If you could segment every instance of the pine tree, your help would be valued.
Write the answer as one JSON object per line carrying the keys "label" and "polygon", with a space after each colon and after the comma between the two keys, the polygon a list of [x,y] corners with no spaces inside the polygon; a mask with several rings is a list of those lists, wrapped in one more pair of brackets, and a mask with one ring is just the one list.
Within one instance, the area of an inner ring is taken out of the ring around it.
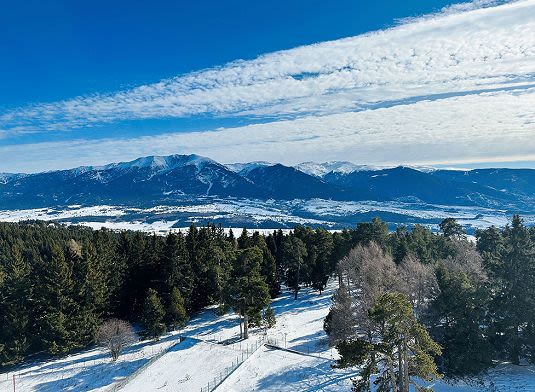
{"label": "pine tree", "polygon": [[178,288],[174,287],[171,292],[170,300],[167,313],[169,322],[173,329],[178,328],[176,327],[182,328],[185,326],[189,318],[186,311],[184,304],[184,300]]}
{"label": "pine tree", "polygon": [[237,241],[238,249],[245,249],[251,246],[251,242],[249,236],[249,234],[246,228],[243,228],[241,235],[238,237]]}
{"label": "pine tree", "polygon": [[297,298],[302,280],[301,274],[304,264],[304,260],[307,255],[307,250],[304,243],[298,238],[290,234],[289,236],[285,237],[282,244],[282,256],[286,270],[286,285],[293,290],[295,301]]}
{"label": "pine tree", "polygon": [[504,245],[501,252],[500,262],[494,266],[494,272],[499,281],[499,292],[497,293],[494,307],[496,312],[495,316],[495,326],[497,334],[504,338],[498,344],[504,349],[509,359],[515,364],[519,364],[522,356],[535,352],[535,347],[530,346],[529,342],[524,339],[523,332],[524,328],[535,323],[535,273],[535,246],[531,238],[529,231],[524,225],[520,217],[516,214],[513,218],[512,225],[504,230]]}
{"label": "pine tree", "polygon": [[0,326],[0,366],[15,363],[24,358],[30,345],[30,340],[28,336],[30,333],[29,327],[30,318],[29,303],[31,295],[29,277],[30,271],[29,266],[25,263],[18,247],[13,247],[11,260],[6,266],[4,272],[0,267]]}
{"label": "pine tree", "polygon": [[76,310],[76,305],[70,296],[73,288],[72,271],[71,267],[66,261],[63,250],[58,244],[52,244],[48,250],[45,260],[41,260],[36,278],[40,280],[38,285],[37,301],[32,308],[36,324],[32,328],[38,341],[42,348],[51,354],[65,353],[73,347],[68,327],[69,318]]}
{"label": "pine tree", "polygon": [[266,328],[272,328],[276,323],[276,316],[274,310],[268,304],[268,307],[264,310],[263,317],[263,321]]}
{"label": "pine tree", "polygon": [[409,300],[403,294],[395,293],[386,293],[380,296],[369,312],[369,318],[373,327],[374,338],[371,342],[359,338],[341,343],[338,347],[341,355],[338,366],[342,367],[361,366],[360,377],[354,380],[354,391],[362,392],[370,390],[370,378],[377,372],[375,382],[378,391],[391,391],[408,392],[411,384],[416,385],[418,390],[417,378],[429,381],[440,377],[433,356],[441,354],[441,347],[433,341],[424,327],[416,320]]}
{"label": "pine tree", "polygon": [[459,377],[476,375],[492,365],[492,352],[488,338],[488,331],[483,327],[487,324],[486,315],[489,296],[485,287],[478,282],[472,281],[468,274],[460,272],[455,273],[449,272],[445,265],[441,264],[437,269],[437,277],[439,294],[431,303],[428,310],[427,319],[431,326],[431,331],[434,338],[443,348],[441,360],[441,368],[447,375]]}
{"label": "pine tree", "polygon": [[159,340],[159,338],[166,330],[164,319],[166,313],[161,301],[157,293],[154,289],[148,289],[147,296],[143,307],[143,311],[141,319],[144,330],[144,337]]}
{"label": "pine tree", "polygon": [[260,273],[260,265],[262,258],[262,253],[260,249],[254,247],[240,251],[233,263],[233,267],[228,281],[224,291],[224,295],[225,303],[236,311],[240,317],[240,328],[243,318],[243,329],[242,338],[248,339],[248,329],[250,320],[258,323],[261,319],[261,313],[263,308],[268,305],[270,300],[269,289],[264,279]]}
{"label": "pine tree", "polygon": [[161,263],[166,279],[166,291],[168,298],[171,294],[173,289],[177,288],[187,307],[191,307],[190,299],[192,294],[195,277],[189,259],[184,236],[180,233],[176,234],[170,233],[167,237],[163,250]]}

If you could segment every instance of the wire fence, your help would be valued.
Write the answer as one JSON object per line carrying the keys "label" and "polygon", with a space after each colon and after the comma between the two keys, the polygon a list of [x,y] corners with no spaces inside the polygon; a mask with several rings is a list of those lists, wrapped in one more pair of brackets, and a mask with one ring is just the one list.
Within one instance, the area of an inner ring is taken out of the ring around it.
{"label": "wire fence", "polygon": [[164,348],[160,349],[158,353],[152,356],[148,361],[138,368],[133,372],[120,381],[116,383],[106,390],[106,392],[116,392],[122,388],[131,381],[138,375],[168,352],[173,348],[184,341],[187,337],[179,336],[179,341],[171,345]]}
{"label": "wire fence", "polygon": [[262,336],[252,344],[247,344],[244,350],[241,351],[241,354],[237,355],[235,360],[232,361],[232,364],[221,371],[212,380],[208,381],[206,387],[201,387],[200,392],[212,392],[235,371],[239,368],[241,364],[251,356],[261,347],[265,344],[266,339]]}
{"label": "wire fence", "polygon": [[[104,380],[108,383],[113,381],[113,377],[117,374],[124,374],[130,372],[132,368],[132,363],[143,361],[149,357],[148,363],[156,356],[161,356],[177,343],[171,343],[168,347],[144,347],[140,350],[131,352],[122,356],[118,362],[110,362],[109,357],[100,350],[94,350],[95,355],[99,358],[85,359],[68,356],[56,362],[36,362],[23,368],[8,372],[0,375],[0,391],[12,391],[33,390],[38,385],[54,390],[74,390],[84,382],[80,375],[92,374],[91,379],[97,384]],[[113,384],[105,391],[114,391],[117,385]]]}

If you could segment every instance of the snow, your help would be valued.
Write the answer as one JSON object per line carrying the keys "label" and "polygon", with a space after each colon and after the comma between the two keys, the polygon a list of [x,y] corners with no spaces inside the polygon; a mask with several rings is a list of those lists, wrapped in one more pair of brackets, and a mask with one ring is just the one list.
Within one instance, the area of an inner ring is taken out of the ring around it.
{"label": "snow", "polygon": [[37,391],[41,392],[70,391],[107,391],[112,384],[121,380],[149,362],[151,358],[178,342],[179,337],[175,334],[169,334],[156,343],[149,341],[140,342],[128,348],[115,363],[110,361],[110,355],[99,348],[88,350],[59,359],[55,359],[45,362],[37,362],[23,365],[13,370],[0,374],[0,391],[13,391],[13,375],[15,375],[16,391],[21,392]]}
{"label": "snow", "polygon": [[357,171],[372,171],[381,170],[390,167],[382,166],[360,165],[345,161],[331,161],[327,162],[320,163],[312,162],[304,162],[299,164],[295,166],[295,168],[307,174],[314,175],[312,176],[322,177],[327,174],[332,172],[335,173],[348,174]]}
{"label": "snow", "polygon": [[[295,166],[295,168],[305,173],[318,177],[322,177],[329,173],[349,174],[354,172],[363,171],[377,171],[394,168],[398,166],[361,165],[345,161],[331,161],[320,163],[312,162],[304,162]],[[399,166],[427,173],[433,172],[438,169],[433,167],[423,166],[408,166]]]}
{"label": "snow", "polygon": [[156,361],[143,372],[133,379],[121,390],[127,392],[147,391],[152,389],[164,392],[181,391],[197,391],[206,386],[210,375],[220,374],[236,360],[236,351],[216,343],[208,343],[200,340],[188,338],[168,351],[165,355]]}
{"label": "snow", "polygon": [[[263,227],[267,232],[279,228],[290,228],[298,224],[323,227],[329,229],[340,229],[344,227],[354,226],[361,216],[368,220],[372,215],[392,214],[397,217],[397,221],[423,224],[434,230],[438,228],[438,221],[450,217],[455,219],[466,228],[486,228],[492,225],[502,227],[510,222],[511,215],[508,211],[480,207],[433,205],[414,200],[405,200],[381,202],[377,201],[340,201],[320,199],[296,200],[287,201],[207,197],[193,199],[184,199],[180,205],[158,205],[143,208],[137,207],[105,205],[90,206],[72,205],[65,208],[45,208],[18,210],[0,210],[0,221],[11,222],[30,220],[56,221],[88,226],[97,229],[104,227],[116,230],[139,230],[151,233],[164,234],[178,227],[187,227],[193,222],[222,222],[225,227],[235,227],[238,221],[248,222],[247,228]],[[522,214],[526,224],[531,225],[535,224],[535,215]],[[389,223],[387,215],[385,219]]]}
{"label": "snow", "polygon": [[251,171],[255,169],[260,167],[273,166],[274,164],[269,162],[263,161],[253,161],[255,162],[243,163],[239,163],[225,164],[226,167],[231,171],[245,175]]}
{"label": "snow", "polygon": [[[307,288],[300,291],[297,301],[288,290],[272,302],[272,306],[277,316],[277,325],[266,331],[261,328],[252,329],[250,338],[246,341],[239,341],[239,324],[237,316],[231,313],[221,316],[217,315],[215,307],[208,308],[195,316],[185,329],[166,335],[158,342],[143,341],[133,346],[115,363],[111,363],[108,354],[99,349],[88,350],[59,359],[22,365],[12,371],[0,375],[0,391],[12,391],[12,374],[16,375],[17,391],[23,392],[38,391],[109,391],[119,382],[125,382],[125,377],[130,376],[122,389],[129,392],[140,391],[180,391],[184,392],[205,390],[209,381],[223,379],[236,363],[240,364],[219,386],[216,391],[225,392],[268,391],[279,392],[302,391],[351,392],[351,379],[357,375],[357,369],[331,369],[338,356],[336,351],[328,347],[327,337],[323,329],[323,321],[328,312],[336,282],[331,282],[322,294]],[[506,364],[493,369],[479,381],[448,383],[443,380],[434,383],[435,392],[470,392],[493,391],[508,392],[535,391],[535,366],[515,366]],[[149,363],[161,351],[161,356]]]}

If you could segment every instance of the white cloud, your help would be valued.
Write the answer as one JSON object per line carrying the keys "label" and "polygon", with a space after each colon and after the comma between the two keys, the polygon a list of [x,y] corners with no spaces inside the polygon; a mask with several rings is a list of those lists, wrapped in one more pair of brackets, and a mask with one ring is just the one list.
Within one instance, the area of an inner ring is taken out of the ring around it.
{"label": "white cloud", "polygon": [[200,132],[180,132],[154,136],[69,141],[0,146],[0,171],[31,171],[131,159],[144,155],[195,152],[225,162],[264,160],[292,163],[303,161],[345,160],[368,164],[443,164],[535,160],[535,9],[535,0],[527,0],[491,7],[492,1],[479,0],[470,4],[451,7],[439,14],[408,21],[394,28],[359,36],[267,54],[251,61],[241,61],[108,95],[103,94],[20,108],[0,114],[0,142],[17,133],[83,128],[124,120],[197,116],[259,116],[265,124]]}
{"label": "white cloud", "polygon": [[297,117],[312,114],[321,115],[360,110],[371,104],[380,105],[407,99],[417,100],[435,94],[460,95],[483,89],[501,89],[534,81],[535,59],[535,0],[527,0],[489,8],[483,8],[462,12],[472,8],[488,5],[489,1],[480,1],[467,5],[448,8],[444,13],[419,19],[384,31],[267,54],[251,61],[237,61],[224,66],[188,74],[153,84],[111,94],[80,97],[59,102],[35,105],[12,110],[0,115],[0,128],[9,134],[32,131],[61,130],[84,127],[122,120],[195,116],[200,114],[234,116],[247,115],[270,116],[293,115]]}
{"label": "white cloud", "polygon": [[85,140],[0,147],[0,156],[4,157],[2,171],[26,170],[31,171],[87,164],[102,164],[107,162],[132,159],[144,155],[194,152],[224,162],[267,160],[293,164],[303,161],[347,160],[359,163],[387,165],[400,163],[422,165],[531,160],[535,160],[535,88],[510,92],[494,92],[455,97],[363,111],[336,114],[325,116],[311,116],[290,120],[203,132],[177,133],[128,139]]}

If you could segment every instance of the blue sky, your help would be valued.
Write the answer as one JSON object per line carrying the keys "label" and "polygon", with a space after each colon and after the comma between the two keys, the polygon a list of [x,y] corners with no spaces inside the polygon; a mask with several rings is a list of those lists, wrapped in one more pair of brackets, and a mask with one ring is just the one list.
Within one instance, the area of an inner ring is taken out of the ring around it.
{"label": "blue sky", "polygon": [[[306,160],[345,160],[369,164],[400,164],[532,166],[532,120],[527,109],[533,102],[533,22],[524,16],[534,9],[533,0],[507,4],[481,0],[474,3],[442,1],[333,1],[304,0],[259,2],[234,0],[222,2],[133,1],[115,2],[26,1],[3,3],[0,17],[0,153],[0,172],[36,171],[132,159],[142,154],[199,153],[222,161],[267,160],[295,163]],[[462,116],[452,119],[451,111],[462,111]],[[496,114],[494,108],[505,106],[507,110]],[[511,142],[504,135],[505,130],[512,133]]]}

